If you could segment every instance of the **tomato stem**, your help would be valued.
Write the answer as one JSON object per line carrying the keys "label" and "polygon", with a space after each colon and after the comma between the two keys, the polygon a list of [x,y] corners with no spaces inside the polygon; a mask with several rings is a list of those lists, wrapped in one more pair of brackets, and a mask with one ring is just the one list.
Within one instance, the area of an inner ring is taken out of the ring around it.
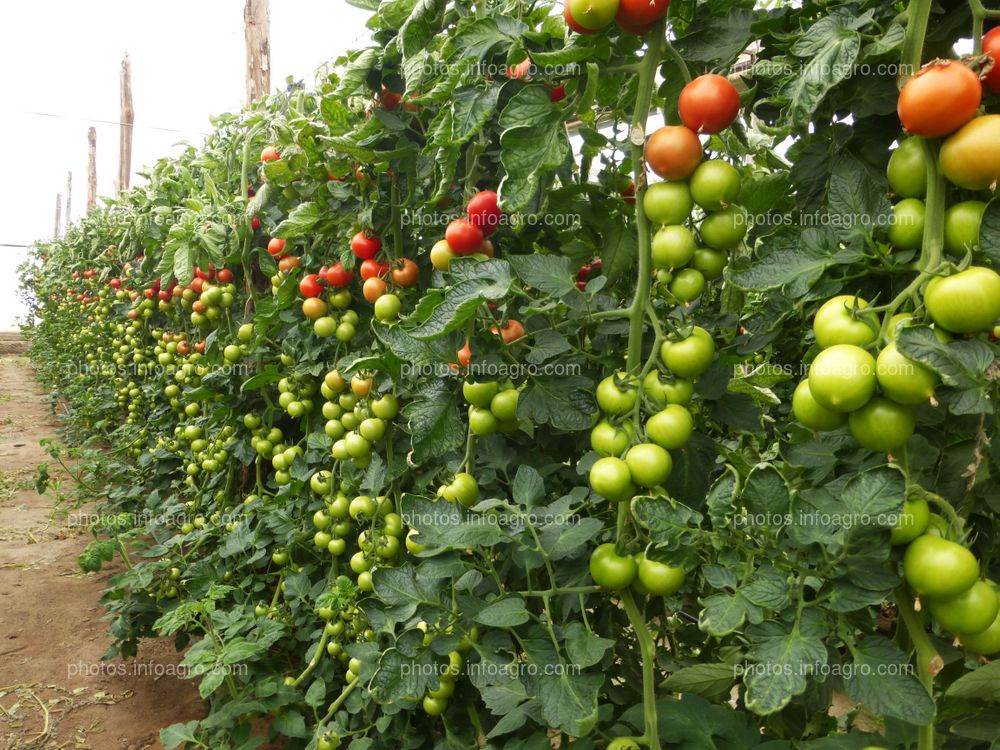
{"label": "tomato stem", "polygon": [[648,629],[646,621],[635,602],[630,590],[626,589],[622,595],[621,600],[627,615],[637,636],[641,655],[643,678],[643,709],[645,729],[642,741],[652,750],[660,750],[655,695],[655,645]]}
{"label": "tomato stem", "polygon": [[900,89],[907,79],[917,72],[921,66],[923,48],[933,0],[911,0],[907,9],[907,26],[903,44],[901,74],[899,78]]}
{"label": "tomato stem", "polygon": [[[941,659],[929,639],[920,617],[914,609],[913,601],[906,590],[905,585],[901,585],[893,591],[900,617],[916,652],[918,678],[933,700],[933,686],[934,676],[943,665]],[[934,750],[934,718],[928,724],[920,726],[918,730],[918,750]]]}

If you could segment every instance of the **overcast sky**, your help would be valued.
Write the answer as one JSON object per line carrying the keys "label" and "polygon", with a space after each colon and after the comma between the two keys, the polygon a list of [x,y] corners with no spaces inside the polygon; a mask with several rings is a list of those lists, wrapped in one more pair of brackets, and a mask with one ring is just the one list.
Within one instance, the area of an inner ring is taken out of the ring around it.
{"label": "overcast sky", "polygon": [[[243,0],[173,0],[167,4],[140,0],[7,0],[0,11],[0,27],[5,30],[0,56],[4,91],[0,111],[0,142],[5,146],[0,194],[0,244],[24,245],[53,234],[57,193],[66,194],[67,171],[73,171],[72,218],[78,218],[86,207],[87,127],[97,128],[98,195],[112,195],[118,167],[119,71],[125,51],[131,59],[134,114],[133,171],[173,151],[181,140],[199,144],[210,129],[209,115],[240,109],[245,97],[244,69]],[[315,69],[342,52],[364,44],[369,37],[364,25],[369,14],[340,0],[270,0],[272,88],[282,87],[288,75],[312,83]],[[22,309],[16,297],[16,265],[25,257],[22,249],[0,246],[0,329],[12,328]]]}

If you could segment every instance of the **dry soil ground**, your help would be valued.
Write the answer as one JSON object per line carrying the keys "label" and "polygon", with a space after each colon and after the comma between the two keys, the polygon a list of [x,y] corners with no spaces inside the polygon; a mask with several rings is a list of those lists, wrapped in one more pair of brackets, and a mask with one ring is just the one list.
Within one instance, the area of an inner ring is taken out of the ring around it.
{"label": "dry soil ground", "polygon": [[179,659],[169,639],[144,642],[135,660],[102,663],[100,658],[111,643],[98,599],[107,579],[117,568],[94,574],[82,574],[75,560],[88,541],[88,533],[61,514],[53,514],[53,500],[34,491],[35,468],[49,458],[38,441],[54,436],[57,424],[26,360],[14,354],[21,343],[3,338],[0,342],[0,750],[54,749],[133,750],[161,747],[157,733],[163,726],[197,717],[202,709],[194,683],[175,675]]}

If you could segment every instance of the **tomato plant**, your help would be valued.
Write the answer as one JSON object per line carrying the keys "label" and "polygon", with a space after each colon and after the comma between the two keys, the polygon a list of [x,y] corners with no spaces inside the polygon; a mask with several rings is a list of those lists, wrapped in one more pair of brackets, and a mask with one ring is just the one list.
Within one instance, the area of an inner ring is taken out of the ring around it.
{"label": "tomato plant", "polygon": [[297,85],[218,121],[203,146],[151,166],[148,180],[92,211],[57,240],[41,242],[21,273],[36,321],[28,329],[40,378],[53,391],[83,486],[108,488],[81,566],[90,572],[121,556],[106,595],[113,656],[133,657],[146,637],[172,636],[208,704],[205,717],[164,729],[163,745],[249,750],[266,737],[288,749],[496,748],[500,750],[711,747],[972,749],[992,740],[995,667],[979,658],[1000,652],[997,604],[997,425],[1000,214],[992,190],[1000,175],[997,98],[976,94],[985,57],[943,61],[962,37],[996,49],[981,27],[996,13],[973,1],[968,13],[935,11],[927,0],[793,4],[572,0],[560,7],[507,0],[489,4],[368,3],[372,44],[337,58],[314,87]]}

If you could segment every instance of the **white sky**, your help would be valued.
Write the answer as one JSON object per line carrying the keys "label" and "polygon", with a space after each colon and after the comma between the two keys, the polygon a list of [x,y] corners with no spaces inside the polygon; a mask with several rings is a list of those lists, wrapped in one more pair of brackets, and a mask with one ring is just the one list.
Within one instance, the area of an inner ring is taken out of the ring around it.
{"label": "white sky", "polygon": [[[243,14],[244,0],[174,0],[164,3],[142,0],[5,0],[0,11],[0,26],[5,32],[0,54],[4,96],[0,100],[0,143],[4,144],[3,177],[0,181],[0,244],[26,244],[53,235],[56,193],[66,194],[67,171],[73,171],[72,218],[78,218],[86,208],[87,127],[97,128],[98,195],[112,195],[118,167],[119,69],[124,52],[130,55],[135,121],[132,164],[134,172],[170,152],[183,139],[198,144],[210,129],[209,115],[240,109],[245,96]],[[339,0],[270,0],[272,88],[282,88],[288,75],[311,84],[318,66],[347,50],[367,43],[369,33],[364,24],[370,14]],[[23,311],[17,296],[16,266],[23,259],[25,250],[0,246],[0,329],[11,329]]]}

